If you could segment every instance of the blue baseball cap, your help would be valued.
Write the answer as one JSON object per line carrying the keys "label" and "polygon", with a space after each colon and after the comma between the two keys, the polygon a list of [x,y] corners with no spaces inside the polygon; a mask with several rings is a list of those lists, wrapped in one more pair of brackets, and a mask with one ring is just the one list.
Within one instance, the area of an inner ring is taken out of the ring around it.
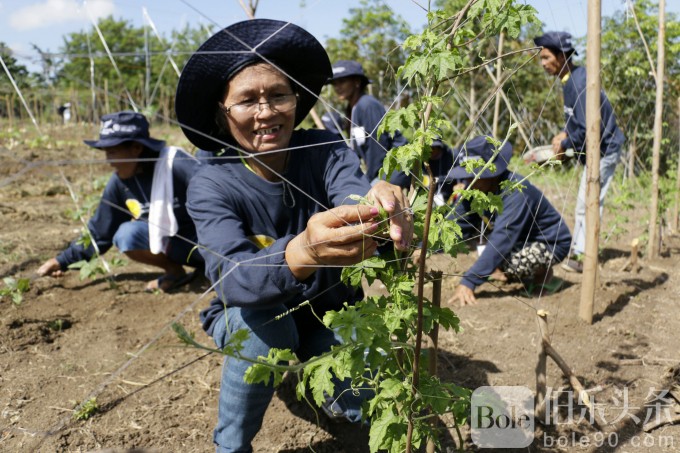
{"label": "blue baseball cap", "polygon": [[550,31],[538,37],[534,38],[534,43],[538,46],[556,50],[560,52],[568,54],[573,52],[574,54],[578,55],[572,44],[572,36],[569,32]]}
{"label": "blue baseball cap", "polygon": [[470,140],[454,151],[454,166],[447,179],[467,179],[474,178],[478,173],[481,180],[498,176],[505,172],[512,156],[512,145],[508,142],[503,144],[499,153],[494,160],[496,170],[493,172],[488,169],[479,174],[480,168],[475,169],[473,173],[468,173],[463,165],[466,161],[473,160],[483,160],[487,162],[491,159],[495,150],[494,146],[487,141],[487,136],[477,136]]}
{"label": "blue baseball cap", "polygon": [[113,147],[125,142],[132,141],[137,142],[154,151],[159,152],[165,145],[165,141],[154,139],[150,137],[149,128],[149,124],[144,115],[133,111],[123,111],[105,115],[101,117],[101,121],[100,136],[99,140],[84,140],[85,144],[98,149]]}
{"label": "blue baseball cap", "polygon": [[333,75],[330,82],[347,77],[353,76],[361,78],[367,84],[372,83],[370,79],[365,75],[363,67],[359,62],[352,60],[340,60],[333,64],[332,69]]}

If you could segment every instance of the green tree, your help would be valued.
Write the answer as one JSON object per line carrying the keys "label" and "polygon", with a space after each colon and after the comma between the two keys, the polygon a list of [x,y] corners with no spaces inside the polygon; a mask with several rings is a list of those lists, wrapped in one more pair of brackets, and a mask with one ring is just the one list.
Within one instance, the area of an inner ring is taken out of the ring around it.
{"label": "green tree", "polygon": [[[192,53],[212,32],[212,27],[192,28],[187,26],[180,30],[173,30],[169,38],[156,36],[149,27],[136,27],[126,20],[109,17],[98,21],[97,25],[116,65],[111,60],[95,27],[65,35],[59,54],[55,55],[43,51],[34,45],[41,58],[42,70],[39,74],[31,73],[13,57],[9,48],[0,42],[0,52],[8,68],[30,105],[37,107],[35,114],[42,113],[57,119],[55,107],[70,101],[77,119],[88,119],[96,121],[102,114],[117,110],[137,108],[153,118],[157,112],[163,118],[172,118],[174,114],[174,97],[179,73]],[[13,104],[13,117],[25,117],[24,109],[3,69],[0,73],[0,96],[7,96],[7,102],[0,102],[0,116],[8,117],[7,106]],[[91,102],[94,91],[95,103]]]}
{"label": "green tree", "polygon": [[[25,66],[18,63],[11,50],[5,43],[0,42],[0,54],[10,73],[20,87],[28,86],[28,82],[29,72]],[[0,72],[0,86],[4,92],[7,84],[11,87],[11,83],[3,68]]]}
{"label": "green tree", "polygon": [[398,15],[393,12],[383,0],[361,0],[360,8],[349,8],[349,17],[344,19],[341,31],[341,38],[332,38],[327,41],[326,48],[332,62],[344,59],[360,61],[368,77],[373,81],[372,94],[386,103],[392,102],[398,95],[399,87],[395,80],[395,71],[405,62],[405,55],[400,45],[411,32],[406,21]]}
{"label": "green tree", "polygon": [[[536,12],[532,7],[507,1],[480,0],[472,4],[471,9],[483,12],[483,15],[473,15],[457,34],[466,38],[461,44],[461,64],[469,70],[454,74],[442,84],[452,91],[442,107],[445,117],[450,120],[451,130],[444,133],[444,138],[454,144],[460,144],[472,135],[491,134],[494,111],[492,101],[495,96],[496,86],[488,70],[495,76],[495,63],[499,53],[499,43],[498,24],[503,23],[507,24],[502,54],[510,54],[502,58],[504,78],[510,76],[501,89],[506,95],[527,136],[535,135],[537,125],[549,118],[559,119],[558,115],[543,108],[551,88],[552,81],[547,79],[539,65],[531,59],[532,54],[520,50],[534,47],[531,39],[540,33],[540,24],[525,19]],[[457,13],[465,9],[468,0],[438,0],[434,3],[451,19],[442,23],[441,28],[447,31],[453,27]],[[513,121],[506,104],[502,100],[499,130],[506,130]],[[520,135],[513,140],[515,145],[523,141]]]}
{"label": "green tree", "polygon": [[120,76],[110,60],[103,44],[94,27],[87,31],[70,33],[64,37],[64,44],[60,51],[65,55],[65,59],[58,73],[59,85],[63,87],[76,88],[87,88],[90,84],[91,57],[94,68],[94,82],[97,87],[103,87],[106,82],[110,90],[119,90],[124,87],[131,92],[138,92],[143,83],[143,78],[145,63],[144,30],[133,27],[131,23],[125,20],[117,20],[110,16],[99,20],[97,25],[120,71]]}
{"label": "green tree", "polygon": [[[639,156],[643,162],[650,162],[655,100],[655,83],[652,71],[656,70],[658,19],[658,3],[650,0],[639,0],[634,2],[635,14],[648,46],[653,63],[653,69],[645,50],[644,45],[630,12],[618,12],[611,16],[603,18],[602,47],[602,86],[606,91],[616,113],[619,125],[629,140],[635,139]],[[666,68],[664,102],[664,122],[668,124],[677,124],[677,104],[680,93],[680,24],[677,15],[666,11],[666,23],[665,64]],[[664,146],[662,150],[662,174],[666,170],[669,154],[676,155],[677,151]],[[666,128],[663,135],[672,142],[678,143],[677,128]]]}
{"label": "green tree", "polygon": [[[103,37],[103,41],[95,28],[66,35],[61,51],[64,56],[57,71],[56,82],[59,87],[78,91],[83,99],[82,105],[87,105],[93,84],[100,110],[91,116],[96,119],[104,112],[103,100],[106,93],[109,110],[131,109],[134,105],[151,116],[161,108],[164,116],[171,116],[174,111],[174,93],[178,78],[177,74],[191,54],[206,37],[210,30],[186,28],[171,33],[171,39],[155,36],[149,27],[135,27],[129,22],[108,17],[100,20],[97,25]],[[115,64],[110,59],[109,52]]]}
{"label": "green tree", "polygon": [[[11,50],[5,43],[0,42],[0,54],[9,72],[20,90],[30,86],[30,76],[29,72],[25,66],[18,63]],[[8,99],[14,99],[13,114],[18,115],[19,109],[22,108],[15,96],[16,91],[5,71],[4,68],[0,68],[0,96],[4,97],[8,95]],[[0,102],[0,117],[7,117],[9,112],[7,110],[9,105],[5,102]]]}

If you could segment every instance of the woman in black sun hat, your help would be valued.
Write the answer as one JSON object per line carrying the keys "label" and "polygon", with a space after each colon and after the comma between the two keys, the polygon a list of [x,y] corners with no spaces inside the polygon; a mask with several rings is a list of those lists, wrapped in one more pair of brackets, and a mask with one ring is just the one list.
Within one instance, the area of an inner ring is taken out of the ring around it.
{"label": "woman in black sun hat", "polygon": [[[271,348],[291,348],[302,362],[327,351],[338,341],[332,332],[318,321],[326,311],[338,309],[361,298],[361,292],[340,282],[341,267],[355,264],[375,254],[377,246],[371,235],[377,230],[378,205],[391,214],[389,234],[398,249],[408,250],[414,229],[407,203],[399,188],[383,181],[372,187],[362,174],[355,154],[328,131],[295,129],[312,108],[324,84],[332,75],[329,59],[321,44],[309,33],[293,24],[272,20],[256,19],[230,25],[207,40],[188,62],[179,81],[176,102],[177,119],[189,140],[203,150],[224,152],[218,164],[204,167],[192,180],[188,192],[188,210],[197,227],[198,238],[206,264],[206,275],[214,283],[218,296],[201,314],[203,326],[221,348],[235,331],[245,328],[251,335],[243,344],[242,357],[266,356]],[[220,395],[218,421],[214,436],[217,452],[249,452],[274,391],[273,385],[248,385],[242,381],[249,362],[225,356]],[[332,398],[329,413],[357,422],[361,419],[360,405],[363,399],[341,391],[348,383],[336,382],[336,398]],[[365,195],[374,205],[357,205],[348,198],[353,194]],[[275,319],[292,308],[291,314]]]}

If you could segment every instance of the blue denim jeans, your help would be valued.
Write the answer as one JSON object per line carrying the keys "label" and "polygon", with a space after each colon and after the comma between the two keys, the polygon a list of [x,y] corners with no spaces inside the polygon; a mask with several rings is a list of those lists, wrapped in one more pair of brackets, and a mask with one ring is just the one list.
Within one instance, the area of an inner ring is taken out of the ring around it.
{"label": "blue denim jeans", "polygon": [[[134,250],[150,250],[149,237],[149,229],[147,221],[129,221],[121,224],[113,238],[113,244],[123,253]],[[166,255],[174,262],[196,268],[203,267],[204,263],[203,259],[198,250],[194,250],[194,245],[181,238],[175,236],[170,238]]]}
{"label": "blue denim jeans", "polygon": [[[213,338],[219,349],[223,348],[231,334],[240,329],[247,329],[250,335],[243,345],[242,356],[254,359],[260,356],[267,356],[270,348],[288,348],[295,352],[298,358],[302,361],[329,351],[332,345],[341,343],[332,331],[320,325],[303,329],[295,323],[293,316],[288,315],[274,322],[275,317],[285,312],[288,308],[282,305],[269,309],[252,309],[229,306],[216,323],[213,333]],[[252,453],[251,442],[261,427],[265,412],[273,396],[275,390],[272,385],[256,384],[248,384],[244,382],[245,371],[252,365],[248,362],[225,355],[219,399],[218,421],[214,433],[214,441],[217,453]],[[336,397],[333,409],[340,409],[348,420],[358,422],[361,418],[361,404],[367,396],[365,392],[357,396],[349,390],[349,381],[334,381]]]}
{"label": "blue denim jeans", "polygon": [[[586,235],[585,230],[586,196],[586,188],[587,184],[586,175],[586,168],[584,167],[579,188],[576,202],[575,217],[575,224],[573,234],[572,254],[583,254],[585,250]],[[620,149],[618,152],[614,152],[601,157],[600,162],[600,183],[599,208],[600,218],[602,215],[604,203],[604,199],[614,175],[616,167],[620,159],[621,154]]]}

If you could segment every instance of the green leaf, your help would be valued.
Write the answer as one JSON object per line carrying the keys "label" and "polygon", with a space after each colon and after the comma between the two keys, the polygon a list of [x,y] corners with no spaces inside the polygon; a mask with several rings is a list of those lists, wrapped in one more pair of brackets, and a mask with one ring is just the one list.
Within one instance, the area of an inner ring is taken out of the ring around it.
{"label": "green leaf", "polygon": [[383,165],[380,171],[381,177],[385,175],[389,175],[394,171],[403,171],[409,174],[416,164],[420,162],[422,155],[422,146],[416,143],[409,143],[409,144],[396,148],[391,149],[387,154],[383,162]]}
{"label": "green leaf", "polygon": [[392,451],[392,445],[397,439],[394,438],[395,431],[398,432],[401,424],[401,419],[391,410],[387,409],[380,411],[379,417],[378,417],[371,420],[371,425],[369,435],[369,448],[371,453],[374,453],[382,449]]}
{"label": "green leaf", "polygon": [[304,372],[307,377],[308,385],[312,393],[314,401],[320,406],[324,403],[327,395],[334,395],[334,391],[335,387],[332,380],[333,358],[329,356],[329,358],[317,360],[311,363],[305,367]]}
{"label": "green leaf", "polygon": [[389,399],[396,400],[400,399],[400,396],[411,391],[411,387],[407,384],[400,380],[393,378],[388,378],[380,382],[379,386],[380,392],[380,398],[385,399]]}
{"label": "green leaf", "polygon": [[267,385],[277,386],[282,382],[285,370],[286,371],[285,367],[280,367],[279,364],[286,364],[290,361],[296,359],[295,354],[288,349],[271,348],[267,357],[260,356],[257,358],[258,362],[250,366],[246,371],[244,377],[244,382],[251,384],[260,383]]}
{"label": "green leaf", "polygon": [[462,60],[458,54],[450,51],[442,51],[433,55],[430,61],[432,66],[437,67],[436,80],[439,81],[446,79],[450,74],[463,65]]}

